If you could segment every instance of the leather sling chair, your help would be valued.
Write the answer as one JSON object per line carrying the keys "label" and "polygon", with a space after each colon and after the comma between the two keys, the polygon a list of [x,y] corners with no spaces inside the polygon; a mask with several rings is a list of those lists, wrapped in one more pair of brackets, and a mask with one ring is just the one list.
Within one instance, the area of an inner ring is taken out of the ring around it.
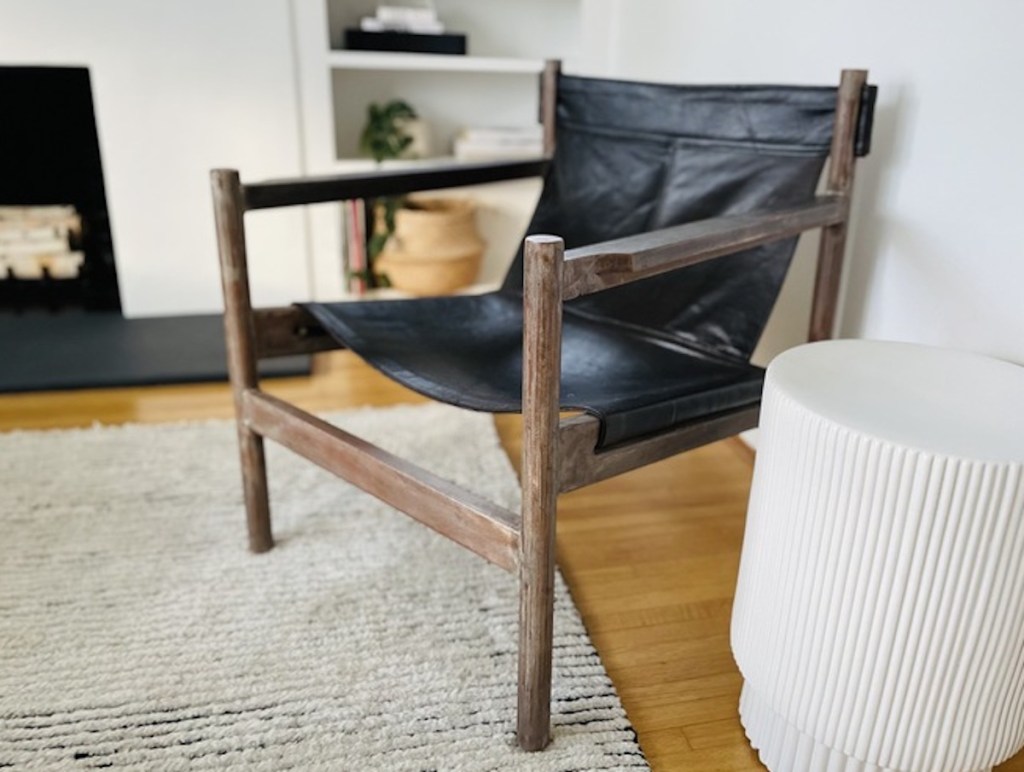
{"label": "leather sling chair", "polygon": [[[250,546],[256,553],[273,547],[262,439],[276,440],[520,578],[518,740],[523,749],[538,750],[549,742],[556,497],[567,491],[756,426],[763,372],[749,361],[780,288],[800,231],[822,228],[809,338],[820,339],[831,335],[850,206],[855,157],[868,153],[875,90],[862,71],[844,71],[839,87],[720,86],[686,87],[563,76],[552,61],[541,77],[541,109],[549,155],[546,159],[243,184],[233,169],[212,172],[224,296],[229,365],[236,403]],[[252,310],[249,297],[243,213],[255,210],[460,186],[541,174],[545,185],[524,244],[499,291],[474,296],[304,304],[288,308]],[[429,397],[478,411],[523,411],[522,513],[508,511],[260,391],[256,373],[257,358],[348,347],[386,375]],[[829,155],[823,195],[814,194]],[[580,410],[580,414],[560,420],[560,409]]]}

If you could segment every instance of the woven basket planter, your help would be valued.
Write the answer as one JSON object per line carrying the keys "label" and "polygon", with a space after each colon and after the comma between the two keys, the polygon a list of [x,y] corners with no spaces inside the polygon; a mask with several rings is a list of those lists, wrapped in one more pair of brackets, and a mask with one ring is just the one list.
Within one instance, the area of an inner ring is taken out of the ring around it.
{"label": "woven basket planter", "polygon": [[376,269],[386,276],[394,288],[419,296],[441,295],[450,293],[473,283],[478,275],[485,245],[476,228],[475,203],[465,199],[441,198],[419,198],[410,202],[412,208],[401,208],[395,214],[395,231],[376,260]]}

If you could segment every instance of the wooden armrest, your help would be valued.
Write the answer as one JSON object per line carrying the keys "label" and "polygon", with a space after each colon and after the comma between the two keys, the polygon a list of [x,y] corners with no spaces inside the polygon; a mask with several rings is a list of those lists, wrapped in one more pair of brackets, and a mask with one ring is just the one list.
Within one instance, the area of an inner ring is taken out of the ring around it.
{"label": "wooden armrest", "polygon": [[418,191],[433,190],[539,176],[544,175],[548,162],[547,157],[515,161],[472,164],[454,164],[414,169],[385,170],[351,174],[274,180],[242,185],[242,191],[245,210],[251,210],[404,194]]}
{"label": "wooden armrest", "polygon": [[750,248],[762,244],[794,236],[804,231],[843,222],[847,218],[848,200],[840,196],[820,196],[808,205],[775,211],[718,217],[566,251],[563,278],[563,296],[566,300]]}

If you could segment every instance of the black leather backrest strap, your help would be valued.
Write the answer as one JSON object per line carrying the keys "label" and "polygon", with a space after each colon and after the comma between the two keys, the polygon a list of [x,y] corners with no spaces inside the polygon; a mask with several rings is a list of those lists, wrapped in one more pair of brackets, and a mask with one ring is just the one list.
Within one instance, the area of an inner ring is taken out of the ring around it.
{"label": "black leather backrest strap", "polygon": [[865,85],[863,90],[858,113],[858,125],[855,137],[855,156],[860,157],[867,156],[870,152],[873,126],[875,105],[877,97],[877,87],[873,85]]}
{"label": "black leather backrest strap", "polygon": [[[570,248],[716,216],[803,203],[812,197],[830,147],[836,96],[835,87],[725,86],[678,86],[561,76],[558,85],[556,153],[528,233],[552,233],[562,236]],[[730,361],[747,361],[760,336],[789,265],[795,239],[762,247],[571,301],[572,312],[647,331],[650,335]],[[521,290],[521,253],[507,275],[503,290],[514,292]],[[862,111],[858,143],[866,153],[870,131],[870,111]],[[864,95],[873,104],[873,88]]]}

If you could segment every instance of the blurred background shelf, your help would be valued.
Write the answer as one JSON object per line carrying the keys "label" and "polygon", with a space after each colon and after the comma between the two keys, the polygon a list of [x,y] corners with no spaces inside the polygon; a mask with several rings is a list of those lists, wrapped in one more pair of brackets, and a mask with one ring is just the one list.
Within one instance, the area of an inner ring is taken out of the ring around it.
{"label": "blurred background shelf", "polygon": [[377,52],[371,51],[332,50],[327,54],[327,62],[331,67],[339,69],[409,71],[493,73],[520,74],[537,74],[544,68],[544,59],[525,59],[505,57],[446,55],[438,54]]}
{"label": "blurred background shelf", "polygon": [[[539,121],[539,79],[545,59],[556,58],[571,72],[580,47],[584,0],[435,0],[434,6],[447,31],[467,35],[467,55],[343,50],[344,29],[358,26],[362,17],[375,15],[376,0],[299,0],[295,6],[303,144],[304,174],[317,175],[372,171],[378,166],[360,153],[359,138],[371,103],[383,104],[398,98],[409,103],[428,128],[430,147],[425,158],[387,162],[382,168],[423,167],[454,162],[452,141],[466,127],[528,126]],[[502,279],[524,233],[541,187],[537,178],[445,191],[446,195],[472,197],[478,204],[478,227],[487,245],[477,284],[493,285]],[[343,241],[341,206],[325,204],[308,209],[311,236],[309,262],[317,299],[331,299],[343,294],[341,264]]]}

